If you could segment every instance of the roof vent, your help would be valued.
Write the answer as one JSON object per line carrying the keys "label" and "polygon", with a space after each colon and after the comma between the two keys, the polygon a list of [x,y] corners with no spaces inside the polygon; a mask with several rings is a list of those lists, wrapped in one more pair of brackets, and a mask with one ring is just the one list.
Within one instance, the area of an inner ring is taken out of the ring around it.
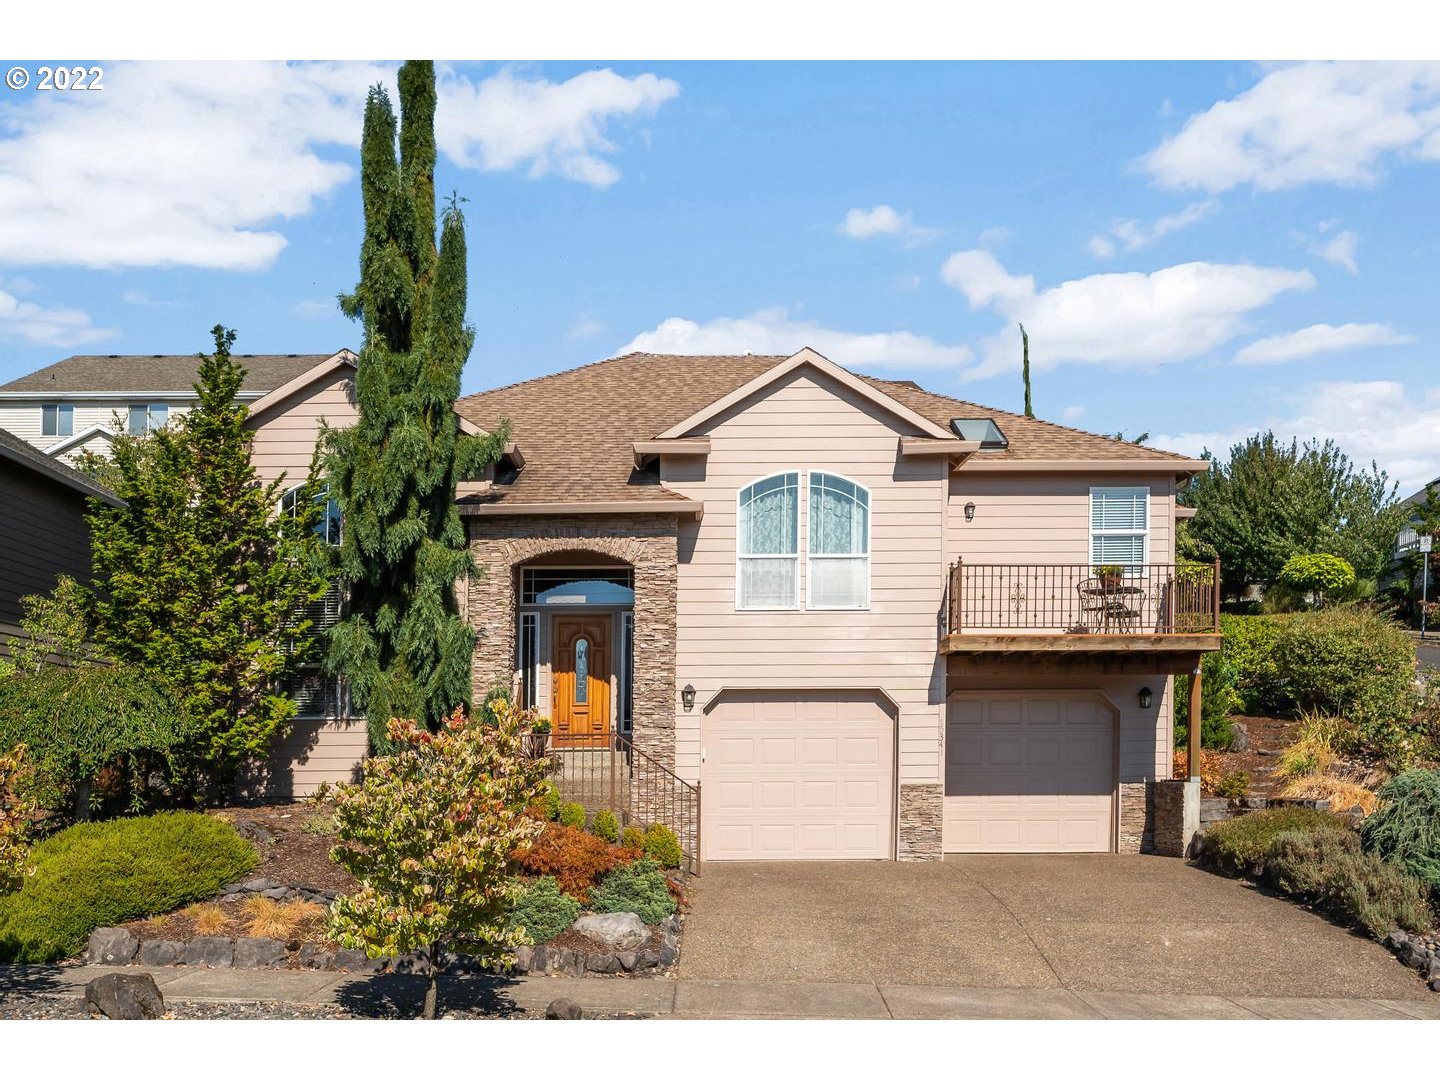
{"label": "roof vent", "polygon": [[979,441],[981,450],[1002,450],[1008,448],[1008,440],[993,419],[986,417],[979,418],[957,418],[951,420],[951,427],[959,438],[966,441]]}

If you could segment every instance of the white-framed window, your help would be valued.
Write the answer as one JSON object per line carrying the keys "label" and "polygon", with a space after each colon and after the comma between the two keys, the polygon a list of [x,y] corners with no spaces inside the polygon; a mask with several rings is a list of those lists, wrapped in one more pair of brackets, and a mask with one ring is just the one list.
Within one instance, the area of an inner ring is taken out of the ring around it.
{"label": "white-framed window", "polygon": [[[329,496],[328,488],[324,488],[314,497],[317,504],[323,501],[324,509],[314,531],[328,546],[340,546],[343,534],[343,524],[337,501]],[[299,496],[304,486],[300,485],[287,491],[282,497],[280,504],[280,512],[292,518],[296,516]]]}
{"label": "white-framed window", "polygon": [[759,479],[739,491],[737,511],[737,610],[799,609],[799,570],[798,533],[800,489],[798,472],[786,472]]}
{"label": "white-framed window", "polygon": [[74,405],[66,403],[42,404],[42,436],[52,436],[61,437],[73,435],[73,425]]}
{"label": "white-framed window", "polygon": [[519,632],[517,640],[517,669],[521,674],[521,708],[536,708],[538,704],[537,698],[539,641],[539,622],[538,615],[533,613],[521,613],[519,620]]}
{"label": "white-framed window", "polygon": [[168,421],[169,407],[166,403],[150,403],[129,405],[127,430],[130,435],[141,436],[150,434],[162,427]]}
{"label": "white-framed window", "polygon": [[866,609],[869,605],[870,553],[870,494],[866,488],[841,476],[823,472],[811,472],[809,476],[807,520],[808,524],[807,607],[814,609]]}
{"label": "white-framed window", "polygon": [[1111,488],[1091,488],[1091,562],[1095,565],[1117,565],[1136,569],[1148,561],[1148,511],[1149,489],[1141,487],[1115,487]]}

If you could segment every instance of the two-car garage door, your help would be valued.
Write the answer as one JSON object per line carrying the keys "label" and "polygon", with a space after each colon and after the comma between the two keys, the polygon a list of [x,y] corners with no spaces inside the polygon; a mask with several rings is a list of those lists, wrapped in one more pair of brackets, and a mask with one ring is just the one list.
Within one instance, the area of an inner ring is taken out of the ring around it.
{"label": "two-car garage door", "polygon": [[1115,711],[1094,692],[975,692],[952,694],[947,711],[943,821],[945,852],[1107,852],[1112,850],[1115,827]]}
{"label": "two-car garage door", "polygon": [[702,850],[704,860],[748,860],[891,859],[895,721],[875,695],[867,692],[768,691],[725,694],[702,719]]}

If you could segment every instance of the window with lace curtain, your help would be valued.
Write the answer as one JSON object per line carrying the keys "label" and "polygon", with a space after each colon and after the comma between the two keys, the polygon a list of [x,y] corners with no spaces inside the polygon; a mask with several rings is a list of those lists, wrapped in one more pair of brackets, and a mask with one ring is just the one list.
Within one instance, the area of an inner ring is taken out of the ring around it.
{"label": "window with lace curtain", "polygon": [[737,608],[745,610],[794,609],[799,608],[798,531],[799,473],[789,472],[761,479],[742,489],[739,495],[737,517]]}
{"label": "window with lace curtain", "polygon": [[808,607],[815,609],[865,609],[869,603],[869,491],[844,477],[812,471],[809,478],[808,533]]}

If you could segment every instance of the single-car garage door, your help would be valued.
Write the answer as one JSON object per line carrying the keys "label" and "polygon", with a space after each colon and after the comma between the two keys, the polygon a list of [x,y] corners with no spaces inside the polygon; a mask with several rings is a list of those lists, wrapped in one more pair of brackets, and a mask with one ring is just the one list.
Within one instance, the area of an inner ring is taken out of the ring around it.
{"label": "single-car garage door", "polygon": [[943,843],[945,852],[1107,852],[1113,850],[1115,786],[1115,711],[1100,697],[1090,693],[1024,693],[966,692],[950,696],[947,709]]}
{"label": "single-car garage door", "polygon": [[708,860],[890,859],[894,761],[894,721],[876,696],[867,693],[766,691],[723,695],[702,720],[702,858]]}

